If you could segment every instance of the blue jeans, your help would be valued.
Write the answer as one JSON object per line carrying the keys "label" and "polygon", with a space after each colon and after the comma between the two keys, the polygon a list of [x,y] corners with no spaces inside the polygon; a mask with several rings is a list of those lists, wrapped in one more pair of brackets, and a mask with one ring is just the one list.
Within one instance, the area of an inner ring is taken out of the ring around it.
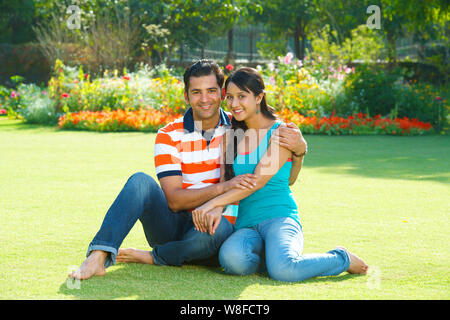
{"label": "blue jeans", "polygon": [[236,231],[223,243],[219,253],[219,260],[226,273],[240,275],[246,275],[267,270],[270,277],[276,280],[293,282],[306,280],[313,277],[337,275],[348,269],[350,265],[349,255],[342,249],[335,249],[323,254],[302,254],[304,243],[302,229],[298,222],[291,218],[281,217],[266,220],[251,228],[243,228]]}
{"label": "blue jeans", "polygon": [[233,227],[227,219],[223,217],[214,235],[199,232],[195,230],[191,215],[188,211],[172,212],[169,208],[164,193],[156,181],[151,177],[144,173],[139,172],[131,176],[107,212],[100,229],[88,247],[86,257],[94,250],[101,250],[109,253],[105,263],[105,268],[115,264],[118,250],[124,239],[135,224],[138,219],[142,224],[147,241],[153,249],[152,253],[156,265],[166,265],[181,266],[183,263],[208,259],[217,254],[222,243],[233,232]]}

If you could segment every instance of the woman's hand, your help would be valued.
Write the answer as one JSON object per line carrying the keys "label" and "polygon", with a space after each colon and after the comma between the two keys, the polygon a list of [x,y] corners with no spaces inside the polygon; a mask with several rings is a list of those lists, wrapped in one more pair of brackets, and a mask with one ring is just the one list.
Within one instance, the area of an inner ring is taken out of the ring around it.
{"label": "woman's hand", "polygon": [[242,174],[244,175],[239,175],[225,182],[226,186],[226,190],[224,191],[228,191],[234,188],[243,190],[247,189],[251,189],[255,187],[256,187],[256,180],[257,178],[255,174]]}

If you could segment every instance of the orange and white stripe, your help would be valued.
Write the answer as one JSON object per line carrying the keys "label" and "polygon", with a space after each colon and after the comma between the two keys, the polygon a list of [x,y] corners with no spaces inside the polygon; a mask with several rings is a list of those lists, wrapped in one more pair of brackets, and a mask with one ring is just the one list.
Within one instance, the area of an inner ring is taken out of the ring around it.
{"label": "orange and white stripe", "polygon": [[154,152],[155,168],[158,179],[168,176],[178,175],[182,176],[182,187],[186,189],[194,189],[203,188],[219,182],[220,174],[221,141],[226,130],[231,124],[231,115],[220,109],[220,120],[212,138],[209,143],[203,136],[201,131],[196,129],[192,113],[192,109],[188,109],[184,117],[175,120],[159,130],[156,138]]}

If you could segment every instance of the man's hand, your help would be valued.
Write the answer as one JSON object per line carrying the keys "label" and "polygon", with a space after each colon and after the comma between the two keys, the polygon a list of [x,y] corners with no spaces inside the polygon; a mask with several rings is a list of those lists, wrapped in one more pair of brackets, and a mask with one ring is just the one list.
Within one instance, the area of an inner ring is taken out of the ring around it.
{"label": "man's hand", "polygon": [[281,146],[286,148],[295,154],[299,155],[304,153],[307,148],[307,144],[301,133],[300,129],[293,123],[288,123],[287,125],[281,124],[270,141],[277,143]]}
{"label": "man's hand", "polygon": [[209,222],[207,214],[211,211],[215,209],[217,209],[212,205],[212,201],[209,201],[197,208],[192,211],[192,217],[195,229],[200,232],[207,232],[208,230],[208,222]]}
{"label": "man's hand", "polygon": [[208,212],[207,215],[208,225],[207,223],[209,235],[213,235],[214,234],[222,219],[223,207],[218,207]]}

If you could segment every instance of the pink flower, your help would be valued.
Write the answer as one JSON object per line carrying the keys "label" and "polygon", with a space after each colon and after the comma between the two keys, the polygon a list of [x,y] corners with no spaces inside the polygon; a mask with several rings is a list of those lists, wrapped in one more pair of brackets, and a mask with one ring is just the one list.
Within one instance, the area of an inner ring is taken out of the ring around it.
{"label": "pink flower", "polygon": [[230,72],[235,68],[230,64],[229,64],[224,68],[226,69]]}
{"label": "pink flower", "polygon": [[5,109],[0,109],[0,115],[4,115],[7,114],[7,110]]}
{"label": "pink flower", "polygon": [[275,80],[273,76],[271,76],[270,79],[271,84],[274,85],[275,85]]}
{"label": "pink flower", "polygon": [[11,98],[15,98],[20,96],[20,94],[18,92],[14,91],[12,91],[11,96]]}
{"label": "pink flower", "polygon": [[302,60],[298,60],[297,65],[299,66],[297,67],[302,67],[303,65],[303,64]]}
{"label": "pink flower", "polygon": [[293,54],[290,52],[288,52],[286,56],[284,58],[284,63],[286,64],[290,64],[293,58]]}
{"label": "pink flower", "polygon": [[64,93],[60,96],[63,98],[68,98],[71,96],[67,93]]}

